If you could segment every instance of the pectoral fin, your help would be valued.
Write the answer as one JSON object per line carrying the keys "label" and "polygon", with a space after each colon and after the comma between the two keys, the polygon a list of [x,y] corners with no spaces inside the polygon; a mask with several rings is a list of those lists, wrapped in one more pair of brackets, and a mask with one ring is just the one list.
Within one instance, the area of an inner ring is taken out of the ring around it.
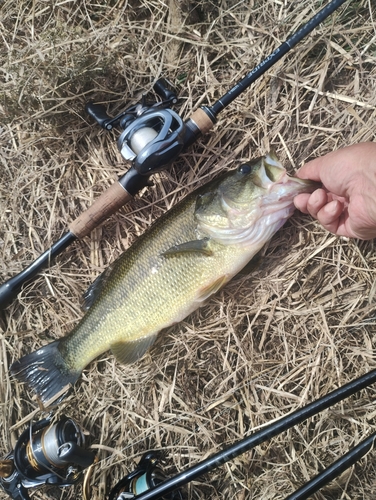
{"label": "pectoral fin", "polygon": [[259,267],[262,261],[263,256],[263,252],[259,251],[245,266],[245,267],[238,272],[237,276],[243,276],[251,274],[254,271]]}
{"label": "pectoral fin", "polygon": [[207,300],[207,299],[218,291],[225,285],[228,280],[227,276],[222,276],[216,280],[209,285],[200,289],[200,296],[199,300],[203,302]]}
{"label": "pectoral fin", "polygon": [[134,340],[129,340],[122,342],[117,342],[111,346],[111,350],[113,354],[119,362],[125,364],[129,364],[135,362],[142,357],[151,346],[154,342],[157,336],[158,335],[155,334],[143,337]]}
{"label": "pectoral fin", "polygon": [[190,252],[199,253],[208,256],[214,255],[210,245],[210,238],[202,238],[204,239],[190,241],[177,245],[175,245],[163,253],[164,256],[171,256]]}

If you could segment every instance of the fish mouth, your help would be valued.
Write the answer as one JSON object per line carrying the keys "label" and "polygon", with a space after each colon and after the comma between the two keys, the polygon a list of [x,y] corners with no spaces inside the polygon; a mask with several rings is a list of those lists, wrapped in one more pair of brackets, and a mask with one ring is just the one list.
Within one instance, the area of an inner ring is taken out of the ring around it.
{"label": "fish mouth", "polygon": [[274,153],[270,152],[264,158],[262,164],[264,168],[266,174],[272,182],[279,182],[283,177],[286,173],[286,170],[278,159]]}
{"label": "fish mouth", "polygon": [[273,186],[285,186],[286,192],[290,191],[295,194],[305,193],[310,193],[321,187],[321,183],[307,179],[302,179],[298,177],[289,175],[274,153],[268,153],[262,160],[261,165],[257,173],[257,183],[260,187],[273,189]]}
{"label": "fish mouth", "polygon": [[254,176],[253,181],[257,186],[266,189],[270,189],[271,186],[276,183],[280,183],[286,175],[286,169],[282,165],[274,154],[275,153],[268,153],[266,156],[261,158],[261,163],[257,171]]}

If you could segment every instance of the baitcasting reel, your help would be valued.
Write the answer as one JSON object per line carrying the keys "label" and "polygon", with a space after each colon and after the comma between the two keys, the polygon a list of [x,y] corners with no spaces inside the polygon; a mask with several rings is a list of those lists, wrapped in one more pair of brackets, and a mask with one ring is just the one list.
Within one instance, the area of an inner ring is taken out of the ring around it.
{"label": "baitcasting reel", "polygon": [[[132,499],[139,495],[160,484],[167,479],[166,476],[160,466],[160,462],[163,456],[161,452],[150,451],[142,456],[137,468],[132,472],[118,482],[116,486],[112,490],[109,496],[109,500],[125,500]],[[158,498],[166,500],[183,500],[180,491],[176,491]]]}
{"label": "baitcasting reel", "polygon": [[82,471],[94,462],[95,455],[92,451],[85,449],[85,439],[83,433],[73,420],[64,416],[59,420],[52,422],[52,417],[50,416],[28,427],[21,435],[14,448],[0,463],[0,484],[9,496],[16,500],[30,500],[28,489],[47,484],[61,487],[75,484],[81,479]]}
{"label": "baitcasting reel", "polygon": [[153,86],[154,91],[162,100],[149,103],[143,95],[141,102],[128,108],[123,112],[113,118],[107,115],[104,105],[92,103],[86,104],[86,110],[104,130],[110,130],[117,124],[123,131],[118,140],[118,148],[124,159],[131,161],[134,169],[141,175],[148,175],[160,170],[180,153],[184,145],[184,123],[180,116],[170,108],[177,102],[177,95],[166,80],[161,77]]}

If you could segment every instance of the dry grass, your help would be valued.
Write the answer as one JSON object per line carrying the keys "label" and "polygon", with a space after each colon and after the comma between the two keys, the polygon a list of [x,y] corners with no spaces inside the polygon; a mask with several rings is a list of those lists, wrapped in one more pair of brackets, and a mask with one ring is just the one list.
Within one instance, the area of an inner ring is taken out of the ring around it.
{"label": "dry grass", "polygon": [[[376,255],[373,242],[348,241],[331,236],[308,217],[297,214],[271,242],[258,270],[236,279],[202,309],[160,336],[154,348],[133,366],[122,367],[110,355],[89,366],[75,392],[58,410],[75,418],[90,432],[100,460],[92,481],[93,499],[103,499],[118,479],[134,468],[143,451],[162,448],[167,451],[167,472],[180,471],[249,433],[374,368]],[[304,2],[262,1],[117,0],[98,2],[4,0],[1,7],[1,125],[0,190],[1,194],[0,271],[1,281],[16,274],[61,236],[69,223],[127,167],[116,148],[115,134],[102,132],[83,112],[86,100],[106,102],[111,115],[137,101],[158,77],[165,76],[177,86],[180,95],[179,112],[186,117],[199,105],[212,103],[318,9],[323,2],[308,0]],[[150,223],[213,173],[273,148],[292,171],[308,159],[355,142],[376,139],[376,13],[370,0],[350,1],[222,113],[214,130],[182,155],[171,170],[155,177],[155,185],[60,257],[57,263],[26,288],[8,311],[8,329],[1,334],[1,454],[8,452],[20,430],[16,424],[39,407],[8,375],[9,363],[27,352],[67,333],[82,315],[79,305],[83,291]],[[375,430],[374,388],[370,388],[218,469],[185,490],[187,499],[281,499]],[[316,499],[373,499],[376,488],[375,455],[371,454],[316,495]],[[37,490],[32,498],[79,498],[79,486],[61,491],[55,488]]]}

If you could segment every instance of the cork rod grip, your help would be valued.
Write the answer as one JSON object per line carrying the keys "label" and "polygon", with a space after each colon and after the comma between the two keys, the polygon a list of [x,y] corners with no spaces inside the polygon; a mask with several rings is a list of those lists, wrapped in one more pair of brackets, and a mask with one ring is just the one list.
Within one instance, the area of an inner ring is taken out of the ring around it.
{"label": "cork rod grip", "polygon": [[132,196],[116,181],[84,212],[81,214],[70,224],[69,229],[76,237],[80,239],[87,235],[96,227],[109,217],[125,204],[131,200]]}
{"label": "cork rod grip", "polygon": [[214,123],[204,111],[200,108],[193,112],[193,113],[190,118],[197,126],[200,130],[202,134],[206,133],[213,127]]}

